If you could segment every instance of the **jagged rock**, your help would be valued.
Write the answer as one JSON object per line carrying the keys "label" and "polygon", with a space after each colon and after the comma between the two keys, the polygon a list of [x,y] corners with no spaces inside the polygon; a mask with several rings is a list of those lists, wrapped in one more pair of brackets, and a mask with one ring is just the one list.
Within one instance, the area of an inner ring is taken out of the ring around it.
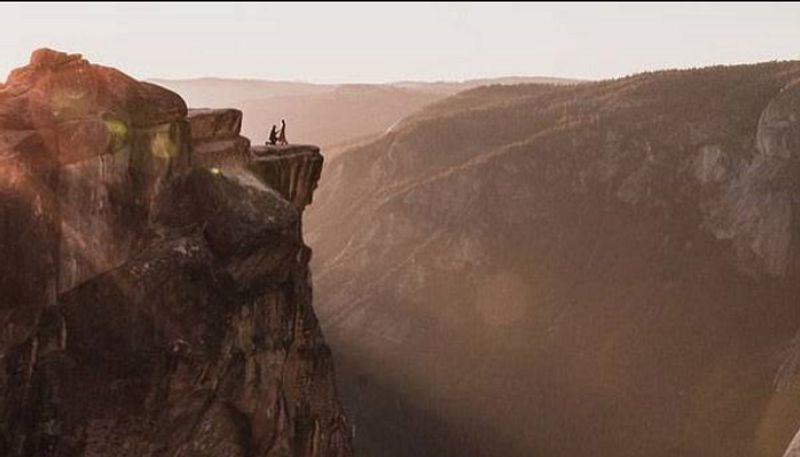
{"label": "jagged rock", "polygon": [[709,218],[718,236],[732,239],[742,267],[753,274],[783,277],[797,271],[800,266],[800,246],[794,236],[793,222],[800,211],[797,196],[800,191],[800,181],[797,172],[800,159],[797,154],[800,149],[800,81],[793,81],[788,84],[771,100],[761,114],[756,132],[756,154],[738,175],[729,177],[723,205],[714,215],[721,214],[721,218]]}
{"label": "jagged rock", "polygon": [[[47,207],[46,213],[54,215],[61,241],[48,243],[58,247],[58,272],[58,291],[64,291],[98,273],[121,264],[140,246],[143,227],[134,227],[146,222],[149,203],[166,177],[188,167],[186,132],[186,106],[179,96],[159,87],[137,81],[113,69],[90,64],[81,58],[49,50],[39,50],[32,56],[31,64],[12,73],[0,96],[0,137],[6,138],[4,156],[17,158],[16,170],[26,170],[39,202]],[[36,173],[50,173],[59,179],[49,179]]]}
{"label": "jagged rock", "polygon": [[69,54],[46,48],[44,48],[33,51],[30,58],[30,67],[54,67],[73,61],[82,60],[82,55],[78,54]]}
{"label": "jagged rock", "polygon": [[322,168],[323,160],[318,147],[307,145],[293,145],[289,146],[256,146],[251,149],[253,157],[249,167],[265,184],[281,193],[288,200],[300,211],[312,202],[312,195],[319,179]]}
{"label": "jagged rock", "polygon": [[0,96],[0,128],[20,130],[24,127],[38,129],[51,128],[58,124],[70,121],[87,121],[106,120],[121,124],[120,128],[144,127],[172,122],[185,117],[187,113],[186,105],[178,95],[153,84],[137,81],[114,69],[91,64],[84,59],[64,57],[53,51],[45,51],[41,55],[45,57],[33,59],[28,66],[12,71]]}
{"label": "jagged rock", "polygon": [[250,140],[239,135],[242,121],[242,114],[239,110],[229,109],[202,109],[200,110],[190,110],[189,117],[192,145],[192,163],[199,167],[231,169],[244,167],[250,160]]}
{"label": "jagged rock", "polygon": [[193,154],[192,161],[195,166],[211,168],[235,168],[245,166],[251,160],[250,151],[250,142],[247,138],[241,137],[219,140],[195,144],[193,148]]}
{"label": "jagged rock", "polygon": [[[79,56],[39,49],[27,67],[14,71],[0,90],[0,254],[6,260],[0,264],[0,354],[5,362],[0,374],[0,455],[12,457],[257,456],[350,457],[350,428],[336,397],[331,356],[324,342],[312,308],[308,263],[311,254],[300,233],[300,207],[247,170],[250,141],[238,136],[242,116],[234,110],[188,114],[179,96],[154,85],[138,82],[115,70],[92,65]],[[216,162],[232,165],[218,169],[199,160],[213,149]],[[310,193],[316,182],[303,181],[293,193]]]}
{"label": "jagged rock", "polygon": [[157,220],[167,226],[175,228],[183,228],[199,224],[215,256],[225,261],[227,270],[240,286],[250,288],[277,278],[284,278],[290,269],[289,264],[295,260],[299,251],[305,248],[298,238],[299,228],[299,216],[297,210],[279,194],[245,172],[237,171],[211,171],[201,168],[176,179],[157,208]]}
{"label": "jagged rock", "polygon": [[191,109],[188,113],[188,118],[191,125],[191,138],[193,142],[197,143],[205,141],[228,139],[238,137],[241,129],[242,121],[242,111],[234,109]]}

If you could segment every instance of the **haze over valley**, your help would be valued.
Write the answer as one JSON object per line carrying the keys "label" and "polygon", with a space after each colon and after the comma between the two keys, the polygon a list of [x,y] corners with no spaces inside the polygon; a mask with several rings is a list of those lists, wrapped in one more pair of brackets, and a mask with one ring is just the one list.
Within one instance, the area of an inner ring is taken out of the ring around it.
{"label": "haze over valley", "polygon": [[644,4],[640,3],[212,3],[126,3],[0,4],[0,25],[0,201],[0,457],[800,457],[800,27],[800,5],[767,3]]}
{"label": "haze over valley", "polygon": [[331,156],[349,145],[380,135],[407,116],[432,103],[459,91],[483,85],[521,83],[540,83],[571,84],[578,81],[558,78],[532,77],[514,77],[472,80],[460,82],[404,82],[384,84],[348,84],[342,85],[207,78],[191,80],[154,80],[153,82],[173,90],[182,95],[190,106],[216,108],[236,107],[245,113],[242,130],[245,135],[257,142],[266,142],[270,125],[284,118],[291,126],[291,136],[298,141],[320,145],[326,148],[326,155]]}

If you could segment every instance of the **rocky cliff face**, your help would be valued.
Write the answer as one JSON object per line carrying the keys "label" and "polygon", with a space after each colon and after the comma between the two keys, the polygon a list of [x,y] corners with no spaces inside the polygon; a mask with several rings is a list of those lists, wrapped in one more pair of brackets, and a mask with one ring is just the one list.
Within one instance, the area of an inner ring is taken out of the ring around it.
{"label": "rocky cliff face", "polygon": [[323,162],[315,147],[251,152],[248,139],[240,137],[241,113],[235,110],[188,110],[180,97],[162,88],[134,80],[114,69],[92,65],[80,57],[43,49],[34,53],[28,66],[14,71],[0,88],[0,273],[0,357],[0,456],[228,456],[349,456],[351,430],[337,400],[331,357],[314,315],[308,265],[310,254],[300,229],[302,211],[309,202]]}
{"label": "rocky cliff face", "polygon": [[358,448],[367,455],[573,456],[577,455],[626,456],[771,457],[781,455],[800,425],[800,312],[798,170],[800,111],[800,63],[780,63],[649,73],[616,80],[563,87],[532,85],[481,88],[451,97],[411,117],[377,141],[339,155],[326,166],[316,204],[308,212],[309,241],[314,246],[318,307],[327,335],[340,361],[344,397],[353,410]]}

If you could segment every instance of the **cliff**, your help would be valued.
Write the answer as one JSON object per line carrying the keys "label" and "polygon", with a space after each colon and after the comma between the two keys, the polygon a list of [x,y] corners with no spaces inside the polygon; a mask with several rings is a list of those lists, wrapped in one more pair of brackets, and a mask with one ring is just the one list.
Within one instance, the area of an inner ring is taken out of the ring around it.
{"label": "cliff", "polygon": [[800,61],[649,73],[566,87],[531,85],[486,87],[457,94],[411,116],[378,140],[342,153],[327,163],[314,204],[307,212],[306,226],[313,245],[317,311],[337,359],[343,394],[357,428],[356,447],[366,456],[446,455],[517,456],[774,457],[782,454],[800,426],[800,268],[800,174]]}
{"label": "cliff", "polygon": [[324,342],[313,310],[308,264],[311,252],[302,240],[301,217],[319,177],[323,159],[316,147],[299,147],[290,154],[251,152],[249,140],[239,135],[242,117],[237,110],[188,110],[181,97],[155,85],[139,82],[116,70],[91,64],[80,57],[44,49],[34,52],[29,65],[14,71],[0,88],[0,258],[0,351],[4,364],[0,374],[0,456],[271,456],[351,456],[350,428],[337,399],[330,351]]}

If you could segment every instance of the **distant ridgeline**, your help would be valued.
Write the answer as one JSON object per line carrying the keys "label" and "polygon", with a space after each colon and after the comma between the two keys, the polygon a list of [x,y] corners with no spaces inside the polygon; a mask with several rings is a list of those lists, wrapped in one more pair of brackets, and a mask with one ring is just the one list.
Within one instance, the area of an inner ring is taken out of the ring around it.
{"label": "distant ridgeline", "polygon": [[114,69],[92,65],[78,55],[43,49],[33,52],[29,66],[14,70],[0,90],[0,277],[0,351],[5,359],[0,374],[0,455],[17,457],[78,456],[126,457],[203,455],[208,457],[259,456],[350,457],[351,428],[337,400],[330,350],[325,345],[312,307],[308,265],[310,250],[302,239],[301,220],[320,175],[322,160],[318,147],[254,148],[239,133],[243,116],[236,110],[188,110],[180,96],[153,84],[139,82]]}

